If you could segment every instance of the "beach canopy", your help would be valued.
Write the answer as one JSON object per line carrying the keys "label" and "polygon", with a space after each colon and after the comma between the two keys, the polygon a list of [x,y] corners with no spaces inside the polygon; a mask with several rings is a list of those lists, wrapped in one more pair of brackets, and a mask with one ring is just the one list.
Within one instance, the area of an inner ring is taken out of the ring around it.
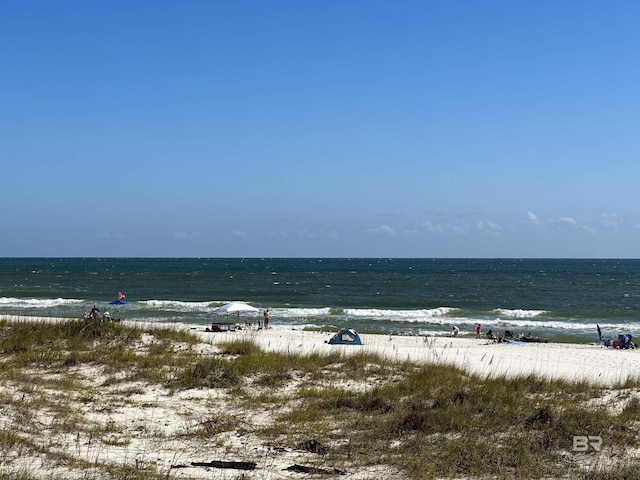
{"label": "beach canopy", "polygon": [[236,314],[245,313],[256,313],[260,310],[257,308],[242,302],[232,302],[221,306],[213,310],[213,313],[217,314],[230,313],[238,313]]}
{"label": "beach canopy", "polygon": [[354,329],[348,328],[342,328],[339,332],[334,335],[328,342],[330,344],[360,345],[363,344],[359,335]]}

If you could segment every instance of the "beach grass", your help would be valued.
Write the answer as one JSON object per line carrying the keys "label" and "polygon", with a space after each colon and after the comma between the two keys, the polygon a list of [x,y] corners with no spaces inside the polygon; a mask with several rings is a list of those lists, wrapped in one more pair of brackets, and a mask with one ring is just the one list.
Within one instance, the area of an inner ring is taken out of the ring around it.
{"label": "beach grass", "polygon": [[[323,472],[338,472],[364,479],[377,479],[381,468],[386,478],[410,479],[453,478],[637,478],[640,422],[640,384],[627,379],[614,389],[535,376],[515,378],[478,378],[452,366],[393,361],[371,353],[298,354],[266,352],[250,340],[226,341],[213,348],[189,331],[169,328],[142,328],[114,322],[71,320],[63,322],[0,321],[0,480],[18,480],[72,478],[103,479],[214,478],[170,458],[171,452],[218,452],[219,456],[252,460],[261,465],[273,464],[286,453]],[[170,400],[178,429],[163,431],[162,422],[135,423],[121,411],[133,411],[133,418],[144,417]],[[575,436],[601,439],[597,447],[573,441]],[[249,472],[245,478],[284,478],[273,473]],[[169,463],[149,460],[161,454],[144,450],[152,448],[160,449]],[[241,448],[229,440],[231,436],[244,439]],[[160,392],[155,398],[144,397],[153,388]]]}

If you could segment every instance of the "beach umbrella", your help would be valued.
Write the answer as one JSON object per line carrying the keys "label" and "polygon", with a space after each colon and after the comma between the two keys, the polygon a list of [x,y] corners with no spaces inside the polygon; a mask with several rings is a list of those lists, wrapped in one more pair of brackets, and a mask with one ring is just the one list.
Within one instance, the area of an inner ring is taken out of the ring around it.
{"label": "beach umbrella", "polygon": [[238,313],[236,314],[245,313],[256,313],[260,310],[257,308],[242,302],[232,302],[221,306],[213,310],[213,313],[219,314],[224,313]]}

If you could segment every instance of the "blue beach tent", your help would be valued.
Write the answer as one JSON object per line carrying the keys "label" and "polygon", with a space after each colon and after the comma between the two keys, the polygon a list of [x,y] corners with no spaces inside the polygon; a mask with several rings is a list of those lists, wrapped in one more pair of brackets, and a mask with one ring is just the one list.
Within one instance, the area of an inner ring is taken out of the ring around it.
{"label": "blue beach tent", "polygon": [[359,335],[354,329],[348,328],[342,328],[339,332],[334,335],[328,342],[330,344],[358,345],[362,345],[363,344]]}

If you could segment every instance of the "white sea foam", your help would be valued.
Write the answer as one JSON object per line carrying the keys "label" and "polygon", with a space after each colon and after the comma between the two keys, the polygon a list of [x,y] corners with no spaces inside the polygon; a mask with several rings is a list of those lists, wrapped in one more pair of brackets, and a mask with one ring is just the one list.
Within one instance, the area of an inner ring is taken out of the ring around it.
{"label": "white sea foam", "polygon": [[282,324],[272,325],[268,328],[278,330],[295,330],[299,331],[306,330],[313,330],[327,328],[331,328],[335,326],[329,325],[324,325],[310,324],[307,323],[303,324]]}
{"label": "white sea foam", "polygon": [[331,310],[328,306],[323,308],[282,308],[270,309],[273,317],[280,318],[305,318],[317,316],[328,316],[331,314]]}
{"label": "white sea foam", "polygon": [[[596,323],[600,324],[604,335],[613,336],[628,332],[636,333],[639,326],[630,318],[619,319],[614,323],[612,319],[559,317],[545,310],[510,309],[498,308],[492,311],[472,312],[446,306],[429,309],[349,308],[329,307],[307,308],[286,306],[271,308],[273,325],[283,328],[300,329],[308,328],[313,329],[353,324],[362,329],[373,329],[383,331],[393,331],[424,332],[445,334],[450,332],[452,324],[458,326],[463,333],[472,334],[477,323],[482,323],[484,333],[489,329],[496,331],[513,330],[518,333],[532,331],[536,332],[545,331],[568,334],[578,334],[597,338]],[[219,300],[197,301],[163,300],[136,300],[121,308],[118,315],[129,320],[163,322],[174,319],[184,322],[207,322],[213,316],[212,311],[227,301]],[[84,299],[53,298],[45,299],[0,297],[0,306],[5,314],[41,316],[45,310],[49,316],[68,317],[80,316],[82,308],[86,310],[95,301]],[[247,321],[261,315],[257,313],[240,315]],[[248,302],[260,309],[267,307],[259,303]],[[113,311],[119,307],[108,305],[107,309]]]}
{"label": "white sea foam", "polygon": [[547,310],[534,310],[512,309],[506,309],[498,308],[493,311],[501,315],[514,318],[531,318],[547,313]]}
{"label": "white sea foam", "polygon": [[43,299],[25,298],[23,299],[7,297],[0,297],[0,306],[7,307],[34,308],[49,308],[67,305],[82,303],[84,300],[59,298],[53,299]]}
{"label": "white sea foam", "polygon": [[[588,332],[592,330],[595,335],[596,329],[596,323],[584,323],[554,320],[514,319],[504,319],[500,318],[479,320],[478,318],[460,317],[453,319],[449,319],[445,322],[440,322],[440,324],[455,324],[462,328],[469,327],[469,331],[474,330],[476,324],[481,323],[484,331],[490,328],[495,330],[510,329],[521,331],[544,329],[572,332]],[[612,324],[601,325],[603,332],[620,332],[624,331],[635,330],[637,327],[631,324],[618,323]]]}
{"label": "white sea foam", "polygon": [[212,306],[212,302],[189,302],[173,300],[146,300],[138,302],[138,303],[149,308],[168,311],[188,311],[195,312],[199,311],[204,312],[210,311],[214,309],[219,305]]}
{"label": "white sea foam", "polygon": [[[573,322],[553,321],[544,321],[540,322],[521,320],[517,320],[513,321],[501,321],[500,324],[511,325],[522,329],[531,328],[541,328],[559,330],[591,330],[596,331],[596,325],[594,324],[577,323]],[[635,329],[638,327],[628,324],[607,324],[605,328],[609,330],[624,330]]]}
{"label": "white sea foam", "polygon": [[380,318],[384,318],[391,321],[418,322],[428,321],[432,319],[446,316],[455,309],[448,307],[440,307],[434,309],[404,310],[372,309],[344,309],[345,314],[357,317]]}

